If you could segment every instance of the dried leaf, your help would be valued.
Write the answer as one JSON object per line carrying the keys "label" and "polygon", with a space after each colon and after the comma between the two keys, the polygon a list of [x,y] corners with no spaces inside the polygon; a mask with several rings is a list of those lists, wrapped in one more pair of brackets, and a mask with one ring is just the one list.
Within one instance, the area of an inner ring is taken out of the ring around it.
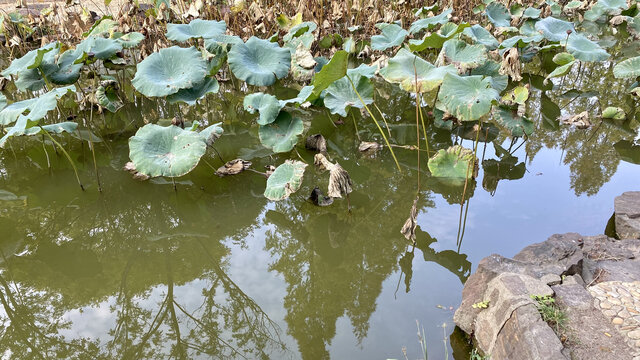
{"label": "dried leaf", "polygon": [[317,64],[312,55],[310,51],[306,48],[302,42],[298,46],[295,53],[294,58],[297,64],[301,67],[305,69],[313,69]]}
{"label": "dried leaf", "polygon": [[563,124],[572,125],[576,126],[576,128],[581,129],[585,129],[590,128],[591,124],[589,120],[589,115],[587,111],[584,111],[576,115],[571,116],[567,118],[562,119]]}
{"label": "dried leaf", "polygon": [[374,153],[383,148],[384,147],[380,144],[375,142],[368,142],[362,141],[357,149],[361,152],[372,152]]}
{"label": "dried leaf", "polygon": [[305,145],[306,149],[323,153],[327,153],[327,148],[326,139],[320,134],[315,134],[308,137],[307,137]]}
{"label": "dried leaf", "polygon": [[324,196],[323,192],[317,187],[315,187],[312,191],[309,198],[315,206],[328,206],[332,204],[333,202],[333,198],[331,197]]}
{"label": "dried leaf", "polygon": [[216,175],[223,177],[229,175],[235,175],[240,173],[249,168],[253,164],[249,161],[246,161],[242,159],[236,159],[230,161],[226,163],[215,172]]}
{"label": "dried leaf", "polygon": [[519,57],[519,53],[517,48],[512,48],[503,53],[503,58],[499,72],[501,74],[510,76],[513,81],[518,81],[522,80],[521,71],[521,66]]}
{"label": "dried leaf", "polygon": [[330,175],[328,189],[328,196],[335,198],[340,198],[344,195],[347,195],[352,192],[352,182],[347,171],[342,168],[338,163],[333,164],[321,153],[317,153],[314,158],[314,163],[320,170],[325,169],[329,171]]}
{"label": "dried leaf", "polygon": [[148,180],[150,177],[144,174],[138,172],[133,162],[127,162],[123,168],[123,170],[127,171],[133,175],[133,179],[137,180],[142,181]]}
{"label": "dried leaf", "polygon": [[417,217],[417,207],[418,197],[416,197],[413,202],[411,209],[410,215],[402,227],[401,232],[407,240],[415,242],[416,238],[415,232],[417,225],[416,221]]}

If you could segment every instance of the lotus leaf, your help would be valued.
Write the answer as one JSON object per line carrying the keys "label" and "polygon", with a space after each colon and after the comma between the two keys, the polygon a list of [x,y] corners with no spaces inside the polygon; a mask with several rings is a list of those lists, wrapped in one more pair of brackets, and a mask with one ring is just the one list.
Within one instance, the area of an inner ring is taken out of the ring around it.
{"label": "lotus leaf", "polygon": [[414,34],[421,31],[425,29],[429,30],[439,25],[442,25],[448,22],[449,16],[452,12],[452,8],[449,8],[444,10],[438,15],[426,18],[421,19],[413,22],[410,27],[409,33]]}
{"label": "lotus leaf", "polygon": [[[362,76],[357,75],[352,78],[346,76],[336,81],[327,88],[327,93],[324,99],[325,106],[329,109],[332,114],[338,114],[345,117],[347,116],[347,107],[365,108],[360,98],[360,96],[366,105],[373,103],[373,86],[370,80]],[[352,86],[355,85],[355,90]]]}
{"label": "lotus leaf", "polygon": [[317,29],[317,24],[313,22],[303,22],[296,25],[291,28],[288,33],[284,35],[283,40],[285,42],[289,42],[293,39],[308,33],[311,33]]}
{"label": "lotus leaf", "polygon": [[185,42],[191,39],[197,38],[210,39],[223,34],[226,32],[226,22],[221,21],[195,19],[187,24],[173,24],[171,23],[167,24],[167,31],[166,35],[169,40],[181,42]]}
{"label": "lotus leaf", "polygon": [[529,89],[525,86],[517,86],[511,90],[502,97],[502,101],[509,105],[517,104],[524,105],[529,96]]}
{"label": "lotus leaf", "polygon": [[532,36],[525,36],[519,35],[508,38],[502,41],[499,46],[500,49],[507,49],[512,48],[516,46],[520,48],[524,47],[533,42],[538,42],[543,40],[543,36],[539,34]]}
{"label": "lotus leaf", "polygon": [[415,17],[423,17],[428,16],[429,12],[433,12],[438,11],[439,7],[440,6],[436,3],[433,4],[428,6],[421,7],[414,12]]}
{"label": "lotus leaf", "polygon": [[12,75],[17,75],[19,72],[34,68],[33,64],[34,65],[40,53],[40,61],[44,53],[58,48],[59,44],[56,42],[51,42],[43,47],[29,51],[23,56],[19,58],[12,60],[11,65],[0,73],[4,77],[8,77]]}
{"label": "lotus leaf", "polygon": [[6,107],[7,103],[7,99],[5,95],[1,93],[0,94],[0,111],[1,111]]}
{"label": "lotus leaf", "polygon": [[118,22],[114,21],[111,16],[104,16],[93,24],[89,30],[82,35],[88,37],[93,37],[97,36],[110,35],[118,26]]}
{"label": "lotus leaf", "polygon": [[150,55],[137,65],[137,70],[134,78],[132,81],[133,86],[142,94],[149,97],[161,97],[174,94],[183,89],[188,89],[200,83],[205,77],[207,70],[206,63],[199,52],[194,47],[186,48],[182,48],[175,46],[162,49],[157,52]]}
{"label": "lotus leaf", "polygon": [[540,17],[541,11],[542,10],[531,7],[529,7],[523,12],[522,17],[524,18],[537,19]]}
{"label": "lotus leaf", "polygon": [[439,92],[438,98],[445,107],[447,111],[462,121],[476,120],[487,114],[491,109],[492,102],[499,96],[499,92],[492,88],[490,80],[481,78],[483,76],[469,76],[463,77],[452,74],[446,74]]}
{"label": "lotus leaf", "polygon": [[130,158],[139,173],[152,177],[164,176],[169,177],[178,177],[186,174],[195,168],[199,161],[206,151],[206,142],[198,132],[182,129],[176,126],[163,127],[155,124],[147,124],[138,130],[135,135],[129,139]]}
{"label": "lotus leaf", "polygon": [[353,78],[354,76],[358,75],[363,76],[370,79],[374,77],[376,72],[377,68],[376,66],[371,66],[364,64],[360,64],[357,68],[349,69],[347,71],[347,75],[348,75]]}
{"label": "lotus leaf", "polygon": [[229,52],[228,59],[228,63],[231,70],[235,76],[251,85],[262,86],[268,86],[274,84],[276,80],[285,77],[289,72],[291,61],[291,54],[289,50],[280,47],[275,43],[252,36],[246,43],[234,45]]}
{"label": "lotus leaf", "polygon": [[525,135],[529,136],[533,132],[534,128],[534,123],[525,117],[517,115],[517,111],[506,107],[501,106],[496,109],[494,113],[495,118],[498,123],[506,128],[510,132],[512,136],[519,137],[525,136]]}
{"label": "lotus leaf", "polygon": [[371,37],[371,49],[378,50],[382,51],[388,48],[397,46],[401,45],[408,34],[408,32],[398,25],[394,24],[379,23],[375,26],[382,31],[382,35],[375,35]]}
{"label": "lotus leaf", "polygon": [[199,132],[200,137],[203,139],[208,146],[212,146],[215,141],[222,136],[224,131],[221,125],[223,123],[219,122],[211,125]]}
{"label": "lotus leaf", "polygon": [[186,89],[180,89],[177,93],[167,96],[167,100],[171,103],[182,102],[186,103],[190,105],[194,105],[197,101],[203,98],[208,94],[213,93],[217,93],[219,90],[219,84],[217,80],[213,77],[205,77],[201,82],[190,88]]}
{"label": "lotus leaf", "polygon": [[341,50],[336,52],[328,63],[322,67],[322,68],[315,76],[313,80],[313,85],[314,87],[313,92],[314,96],[319,96],[321,92],[325,90],[329,86],[336,81],[342,78],[346,75],[348,63],[348,58],[349,54],[345,51]]}
{"label": "lotus leaf", "polygon": [[409,40],[409,47],[411,51],[420,51],[424,50],[428,48],[441,48],[446,41],[453,38],[457,34],[461,32],[466,28],[470,26],[468,23],[463,23],[458,25],[453,23],[447,23],[441,27],[438,31],[426,36],[421,40]]}
{"label": "lotus leaf", "polygon": [[556,67],[545,79],[545,81],[549,81],[547,80],[551,78],[560,77],[566,75],[570,70],[575,61],[570,61],[570,62],[560,66]]}
{"label": "lotus leaf", "polygon": [[26,129],[23,135],[34,135],[41,134],[46,131],[46,132],[51,133],[60,134],[64,132],[68,133],[72,133],[76,131],[78,127],[78,123],[68,121],[66,122],[58,123],[40,126],[34,126]]}
{"label": "lotus leaf", "polygon": [[477,24],[463,30],[463,34],[465,35],[477,43],[485,46],[489,50],[494,50],[500,45],[496,39],[488,30]]}
{"label": "lotus leaf", "polygon": [[585,20],[593,21],[597,21],[600,17],[606,14],[610,14],[610,15],[618,13],[619,10],[626,10],[628,7],[627,1],[623,0],[598,0],[596,4],[592,6],[589,10],[585,12],[584,16]]}
{"label": "lotus leaf", "polygon": [[608,59],[611,56],[595,42],[592,41],[583,35],[575,33],[570,35],[566,46],[568,52],[572,54],[576,59],[587,62],[598,61],[603,61]]}
{"label": "lotus leaf", "polygon": [[54,89],[42,95],[37,98],[29,99],[13,103],[0,111],[0,125],[6,126],[18,120],[20,116],[24,117],[25,121],[33,122],[37,122],[46,116],[49,111],[55,109],[57,104],[57,100],[69,92],[75,92],[76,90],[75,86],[71,85],[68,86]]}
{"label": "lotus leaf", "polygon": [[475,157],[472,151],[459,145],[454,145],[445,150],[445,149],[439,150],[434,156],[429,159],[428,166],[431,173],[434,177],[460,179],[470,178],[474,177]]}
{"label": "lotus leaf", "polygon": [[96,90],[96,99],[101,106],[109,111],[115,113],[124,105],[120,99],[117,94],[117,83],[112,80],[103,82]]}
{"label": "lotus leaf", "polygon": [[412,93],[416,92],[416,79],[417,77],[418,88],[419,92],[429,92],[439,87],[446,73],[456,74],[456,69],[452,66],[436,67],[425,60],[405,49],[401,49],[393,58],[389,59],[388,65],[380,70],[380,74],[387,82],[400,84],[401,89]]}
{"label": "lotus leaf", "polygon": [[128,49],[137,47],[140,43],[141,41],[145,39],[144,35],[138,32],[129,32],[131,33],[124,34],[115,38],[116,41],[121,44],[123,48],[127,48]]}
{"label": "lotus leaf", "polygon": [[621,140],[612,145],[618,154],[621,160],[634,164],[640,164],[640,145],[630,141],[626,140]]}
{"label": "lotus leaf", "polygon": [[637,57],[629,58],[615,65],[613,69],[613,73],[616,78],[635,78],[640,76],[640,56]]}
{"label": "lotus leaf", "polygon": [[282,107],[278,99],[273,95],[261,93],[253,93],[255,94],[250,94],[245,97],[243,103],[244,109],[252,114],[258,111],[260,115],[257,123],[261,125],[266,125],[275,121]]}
{"label": "lotus leaf", "polygon": [[508,83],[508,75],[504,75],[500,74],[501,65],[495,61],[489,60],[484,63],[478,67],[471,70],[471,75],[482,75],[486,77],[490,82],[492,87],[493,88],[500,93],[507,87]]}
{"label": "lotus leaf", "polygon": [[288,112],[282,111],[272,123],[260,126],[259,131],[259,137],[261,144],[271,149],[276,153],[287,152],[293,149],[304,129],[303,123],[301,119],[292,117]]}
{"label": "lotus leaf", "polygon": [[568,36],[574,36],[566,34],[570,30],[573,34],[576,31],[573,23],[551,17],[548,17],[536,22],[535,27],[544,37],[550,41],[558,42],[567,40]]}
{"label": "lotus leaf", "polygon": [[493,23],[495,27],[509,27],[511,20],[511,16],[508,10],[504,5],[499,2],[493,2],[486,6],[485,13],[488,19]]}
{"label": "lotus leaf", "polygon": [[477,67],[486,61],[487,56],[485,47],[482,45],[470,45],[463,41],[455,39],[452,39],[445,42],[442,49],[446,61],[455,65],[459,70],[459,72],[464,73],[469,69]]}
{"label": "lotus leaf", "polygon": [[76,46],[75,54],[77,63],[84,60],[91,53],[95,59],[106,60],[110,59],[123,49],[123,44],[114,39],[92,36],[84,40]]}
{"label": "lotus leaf", "polygon": [[274,201],[278,201],[286,199],[300,188],[305,169],[307,165],[301,161],[287,160],[285,162],[276,168],[274,172],[269,176],[264,194],[267,199]]}
{"label": "lotus leaf", "polygon": [[622,120],[626,119],[626,115],[624,110],[622,108],[616,107],[608,107],[603,110],[602,114],[602,118],[609,119],[618,120]]}

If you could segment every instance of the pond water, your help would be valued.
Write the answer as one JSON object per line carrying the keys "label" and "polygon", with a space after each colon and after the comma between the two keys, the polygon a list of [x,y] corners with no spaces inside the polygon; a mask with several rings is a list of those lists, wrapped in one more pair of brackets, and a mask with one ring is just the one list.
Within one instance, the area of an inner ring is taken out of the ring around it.
{"label": "pond water", "polygon": [[[386,148],[373,156],[357,152],[360,141],[383,141],[371,119],[358,113],[340,120],[321,109],[296,109],[293,113],[304,120],[310,134],[321,133],[328,139],[328,154],[352,175],[351,214],[344,199],[326,207],[316,207],[306,199],[315,185],[326,190],[328,175],[313,169],[313,154],[299,144],[296,152],[277,156],[261,148],[254,117],[242,109],[243,92],[229,83],[195,107],[187,108],[130,96],[130,102],[116,114],[78,114],[92,119],[102,141],[94,143],[102,192],[98,192],[90,144],[68,136],[59,138],[77,164],[86,191],[80,190],[71,167],[62,154],[56,154],[48,141],[16,139],[0,154],[0,317],[2,358],[86,358],[99,359],[161,358],[390,359],[423,359],[418,326],[430,359],[468,359],[470,348],[451,320],[465,282],[482,258],[495,252],[509,257],[528,244],[542,241],[554,233],[577,232],[587,235],[602,233],[613,210],[613,198],[624,191],[638,189],[638,149],[631,146],[638,136],[634,102],[623,91],[630,84],[612,79],[610,63],[601,63],[579,69],[545,87],[535,68],[524,72],[532,91],[526,114],[535,124],[535,131],[527,140],[511,138],[497,127],[482,127],[478,152],[481,160],[477,180],[456,186],[429,177],[423,152],[416,246],[412,246],[400,233],[417,192],[417,151],[395,148],[403,172],[399,172]],[[175,116],[212,123],[222,121],[225,134],[214,146],[224,162],[238,157],[252,161],[256,171],[298,156],[309,164],[301,190],[282,202],[271,202],[263,197],[265,178],[251,171],[220,179],[212,173],[223,162],[211,151],[193,172],[176,180],[159,178],[139,183],[121,168],[128,160],[127,140],[144,122],[168,121]],[[394,144],[415,144],[415,99],[395,87],[376,81],[376,103],[387,117]],[[622,106],[630,113],[628,120],[616,122],[595,119],[592,128],[582,130],[559,123],[556,116],[588,111],[594,116],[607,106]],[[471,126],[450,131],[428,126],[431,152],[459,143],[470,149],[476,136]],[[273,91],[281,98],[295,96],[296,90],[280,86]],[[67,103],[61,111],[73,111],[73,104]]]}

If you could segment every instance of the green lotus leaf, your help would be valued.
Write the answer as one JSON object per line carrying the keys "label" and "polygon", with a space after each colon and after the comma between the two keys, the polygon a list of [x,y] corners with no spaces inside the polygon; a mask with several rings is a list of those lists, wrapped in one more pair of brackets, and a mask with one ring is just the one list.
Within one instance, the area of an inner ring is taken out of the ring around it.
{"label": "green lotus leaf", "polygon": [[375,25],[382,33],[381,35],[375,35],[371,37],[371,48],[374,50],[378,50],[382,51],[387,49],[393,47],[401,45],[408,34],[408,32],[398,25],[396,24],[379,23]]}
{"label": "green lotus leaf", "polygon": [[487,114],[491,109],[492,102],[498,98],[499,94],[496,90],[492,88],[491,83],[487,78],[483,79],[482,76],[469,76],[463,77],[452,74],[446,74],[438,95],[438,100],[440,100],[445,107],[447,111],[462,121],[467,121],[476,120]]}
{"label": "green lotus leaf", "polygon": [[87,38],[77,45],[75,53],[77,62],[81,61],[85,55],[93,54],[94,59],[107,60],[113,57],[123,49],[123,45],[115,39],[92,36],[92,37]]}
{"label": "green lotus leaf", "polygon": [[75,92],[76,90],[75,86],[71,85],[61,88],[56,88],[42,95],[37,98],[29,99],[13,103],[4,108],[0,113],[0,125],[5,126],[17,121],[20,116],[23,116],[25,120],[33,123],[37,122],[46,116],[48,112],[56,108],[57,100],[69,92]]}
{"label": "green lotus leaf", "polygon": [[603,110],[602,114],[602,118],[609,119],[618,120],[622,120],[626,119],[626,115],[624,110],[622,108],[616,107],[608,107]]}
{"label": "green lotus leaf", "polygon": [[213,38],[226,32],[226,23],[223,21],[205,20],[199,19],[195,19],[187,24],[177,24],[167,23],[167,31],[166,35],[169,40],[181,42],[185,42],[191,39],[199,39],[197,38],[209,39]]}
{"label": "green lotus leaf", "polygon": [[95,93],[96,99],[101,106],[109,111],[115,113],[124,105],[120,99],[117,94],[117,83],[112,80],[110,81],[105,81],[97,88]]}
{"label": "green lotus leaf", "polygon": [[573,34],[576,31],[573,23],[551,17],[548,17],[536,22],[535,27],[544,37],[550,41],[558,42],[567,40],[568,35],[566,31],[571,31]]}
{"label": "green lotus leaf", "polygon": [[529,96],[529,91],[527,87],[521,85],[516,87],[512,89],[508,92],[502,97],[501,101],[509,105],[517,104],[524,105]]}
{"label": "green lotus leaf", "polygon": [[284,35],[283,40],[285,42],[289,42],[293,39],[301,36],[305,34],[311,33],[317,29],[317,24],[313,22],[303,22],[296,25],[289,29],[288,33]]}
{"label": "green lotus leaf", "polygon": [[428,16],[428,13],[438,11],[439,7],[440,6],[436,3],[433,4],[428,6],[421,7],[414,12],[415,17],[424,17]]}
{"label": "green lotus leaf", "polygon": [[525,117],[518,115],[516,111],[507,107],[500,106],[495,109],[494,113],[494,117],[498,123],[504,127],[510,132],[511,136],[520,137],[527,135],[528,137],[533,132],[534,128],[534,123]]}
{"label": "green lotus leaf", "polygon": [[260,93],[249,94],[244,98],[243,105],[245,110],[252,114],[258,111],[260,116],[257,123],[261,125],[266,125],[275,121],[282,108],[279,100],[274,95],[266,94],[260,92]]}
{"label": "green lotus leaf", "polygon": [[407,50],[403,48],[393,58],[389,59],[388,65],[380,70],[380,74],[387,82],[399,84],[403,90],[414,93],[416,92],[416,74],[419,92],[428,92],[440,87],[446,73],[456,74],[457,72],[454,66],[450,65],[442,67],[436,67],[430,63]]}
{"label": "green lotus leaf", "polygon": [[93,24],[91,28],[87,32],[83,33],[83,37],[91,37],[107,35],[111,35],[111,33],[115,31],[118,26],[118,22],[113,20],[111,16],[104,16]]}
{"label": "green lotus leaf", "polygon": [[313,86],[305,86],[299,91],[298,95],[294,98],[283,100],[279,100],[280,106],[283,107],[289,104],[296,104],[300,105],[303,103],[307,101],[313,92],[314,88]]}
{"label": "green lotus leaf", "polygon": [[449,19],[449,15],[452,13],[452,9],[449,8],[444,10],[438,15],[414,21],[410,27],[409,33],[414,34],[421,31],[425,29],[428,30],[437,26],[447,23]]}
{"label": "green lotus leaf", "polygon": [[352,36],[346,39],[345,40],[342,47],[344,51],[351,54],[356,52],[356,43]]}
{"label": "green lotus leaf", "polygon": [[640,76],[640,56],[637,57],[629,58],[615,65],[613,69],[613,73],[616,78],[635,78]]}
{"label": "green lotus leaf", "polygon": [[178,177],[186,174],[195,168],[199,161],[206,151],[206,142],[198,132],[182,129],[176,126],[163,127],[155,124],[147,124],[138,130],[129,140],[129,156],[138,172],[151,177],[165,176],[170,177]]}
{"label": "green lotus leaf", "polygon": [[221,137],[224,132],[220,122],[211,125],[202,130],[198,133],[208,146],[212,146],[217,139]]}
{"label": "green lotus leaf", "polygon": [[271,149],[274,153],[288,152],[292,150],[298,141],[298,137],[302,134],[304,127],[303,123],[301,119],[292,117],[288,112],[282,111],[272,123],[265,125],[261,125],[259,129],[259,137],[261,144]]}
{"label": "green lotus leaf", "polygon": [[[363,104],[358,96],[358,92],[365,105],[373,103],[373,86],[370,80],[365,77],[356,75],[350,79],[346,76],[336,81],[327,88],[327,93],[324,99],[325,106],[329,109],[332,114],[338,114],[344,117],[347,117],[347,110],[349,107],[364,108]],[[355,84],[356,89],[353,88],[351,81]]]}
{"label": "green lotus leaf", "polygon": [[481,75],[485,77],[491,84],[492,88],[500,93],[505,90],[508,84],[508,75],[503,75],[499,72],[501,65],[495,61],[489,60],[478,67],[471,70],[471,75]]}
{"label": "green lotus leaf", "polygon": [[127,48],[127,49],[136,47],[145,39],[144,35],[138,32],[129,32],[131,33],[124,34],[114,39],[119,43],[120,43],[123,48]]}
{"label": "green lotus leaf", "polygon": [[216,48],[222,48],[226,49],[229,45],[233,45],[244,44],[243,40],[239,37],[234,35],[221,34],[209,39],[205,39],[204,44],[205,47],[209,52],[214,53]]}
{"label": "green lotus leaf", "polygon": [[41,126],[35,126],[25,129],[23,136],[24,135],[34,135],[43,134],[46,130],[46,132],[51,133],[60,134],[64,132],[68,133],[72,133],[76,131],[78,127],[78,124],[74,122],[63,122]]}
{"label": "green lotus leaf", "polygon": [[207,70],[205,61],[200,54],[194,47],[184,48],[175,46],[162,49],[157,52],[150,55],[137,65],[137,70],[132,83],[136,90],[148,97],[161,97],[177,93],[180,89],[188,89],[199,83],[204,79]]}
{"label": "green lotus leaf", "polygon": [[628,9],[627,1],[623,0],[598,0],[598,2],[594,5],[589,10],[585,12],[584,16],[585,20],[592,21],[597,21],[601,17],[606,14],[612,15],[617,14],[620,10],[624,10]]}
{"label": "green lotus leaf", "polygon": [[509,27],[511,20],[511,16],[508,10],[504,5],[499,2],[493,2],[486,6],[485,13],[488,19],[492,22],[495,27]]}
{"label": "green lotus leaf", "polygon": [[487,58],[486,49],[483,45],[470,45],[463,41],[455,39],[452,39],[445,42],[442,49],[446,61],[453,64],[463,73],[470,69],[477,67],[486,61]]}
{"label": "green lotus leaf", "polygon": [[576,9],[580,7],[584,4],[582,1],[577,0],[574,0],[570,1],[565,5],[563,9],[566,11],[567,10],[571,10]]}
{"label": "green lotus leaf", "polygon": [[370,79],[374,77],[376,72],[377,68],[376,66],[371,66],[364,64],[360,64],[357,68],[347,69],[347,74],[351,77],[353,77],[357,75],[363,76]]}
{"label": "green lotus leaf", "polygon": [[611,56],[595,42],[590,40],[582,34],[575,33],[570,35],[566,47],[568,52],[572,54],[576,59],[587,62],[594,62],[606,60]]}
{"label": "green lotus leaf", "polygon": [[428,167],[433,177],[459,179],[472,178],[474,175],[475,157],[472,151],[459,145],[454,145],[445,150],[446,149],[441,149],[433,156],[428,160]]}
{"label": "green lotus leaf", "polygon": [[522,17],[524,18],[537,19],[540,17],[541,11],[542,10],[531,7],[529,7],[523,12]]}
{"label": "green lotus leaf", "polygon": [[546,82],[549,78],[561,77],[567,74],[570,70],[575,61],[571,61],[571,62],[559,66],[554,69],[545,79]]}
{"label": "green lotus leaf", "polygon": [[342,50],[336,52],[328,63],[322,67],[322,69],[314,76],[313,83],[314,88],[313,93],[316,97],[329,86],[336,81],[344,77],[347,73],[348,59],[349,55],[347,51]]}
{"label": "green lotus leaf", "polygon": [[525,47],[529,44],[533,42],[538,42],[543,40],[543,36],[539,34],[532,36],[525,36],[519,35],[508,38],[502,41],[499,46],[500,49],[508,49],[516,46],[520,48]]}
{"label": "green lotus leaf", "polygon": [[[19,58],[12,60],[11,65],[0,73],[4,77],[8,77],[12,75],[17,75],[20,71],[25,71],[31,68],[35,63],[39,53],[44,55],[43,51],[48,51],[53,50],[58,48],[59,44],[58,42],[51,42],[43,47],[29,51],[23,56]],[[57,54],[57,51],[54,52]]]}
{"label": "green lotus leaf", "polygon": [[463,34],[465,35],[477,43],[485,46],[488,50],[492,50],[496,49],[499,45],[497,40],[490,32],[480,25],[477,24],[463,30]]}
{"label": "green lotus leaf", "polygon": [[188,89],[180,89],[177,93],[173,94],[167,96],[167,100],[171,103],[183,102],[193,106],[197,101],[204,98],[208,94],[213,93],[217,93],[220,87],[218,81],[213,77],[205,77],[201,82]]}
{"label": "green lotus leaf", "polygon": [[58,58],[59,48],[56,48],[40,51],[38,56],[34,60],[33,64],[29,66],[24,70],[18,72],[18,78],[15,82],[17,88],[22,91],[27,90],[36,91],[42,89],[45,85],[44,74],[51,83],[59,85],[66,85],[71,84],[78,80],[82,64],[74,64],[76,57],[74,50],[68,50]]}
{"label": "green lotus leaf", "polygon": [[446,41],[453,38],[457,34],[461,32],[466,28],[470,26],[468,23],[463,23],[458,25],[453,23],[445,23],[438,31],[426,36],[420,40],[409,40],[409,47],[411,51],[422,51],[428,48],[441,48]]}
{"label": "green lotus leaf", "polygon": [[559,65],[565,65],[575,60],[575,58],[572,54],[565,52],[555,54],[552,60],[555,63]]}
{"label": "green lotus leaf", "polygon": [[45,74],[51,83],[59,85],[67,85],[75,83],[79,78],[83,64],[75,64],[76,56],[75,50],[66,50],[58,59],[54,66],[46,64],[42,67]]}
{"label": "green lotus leaf", "polygon": [[39,69],[29,69],[18,73],[18,77],[15,82],[17,89],[21,91],[26,91],[28,90],[33,91],[37,91],[42,89],[46,84],[40,73]]}
{"label": "green lotus leaf", "polygon": [[6,107],[7,103],[7,99],[5,95],[1,93],[0,94],[0,111],[2,110]]}
{"label": "green lotus leaf", "polygon": [[276,80],[285,77],[289,72],[291,60],[291,54],[289,50],[279,47],[277,43],[272,43],[266,40],[261,39],[252,36],[246,43],[234,45],[229,52],[228,57],[228,63],[231,70],[235,76],[251,85],[262,86],[268,86],[274,84]]}
{"label": "green lotus leaf", "polygon": [[285,162],[276,168],[274,172],[268,177],[264,196],[268,199],[274,201],[278,201],[286,199],[300,188],[305,169],[307,165],[301,161],[287,160]]}
{"label": "green lotus leaf", "polygon": [[519,34],[525,36],[532,36],[541,35],[535,27],[537,20],[533,20],[529,19],[525,21],[524,21],[519,30]]}

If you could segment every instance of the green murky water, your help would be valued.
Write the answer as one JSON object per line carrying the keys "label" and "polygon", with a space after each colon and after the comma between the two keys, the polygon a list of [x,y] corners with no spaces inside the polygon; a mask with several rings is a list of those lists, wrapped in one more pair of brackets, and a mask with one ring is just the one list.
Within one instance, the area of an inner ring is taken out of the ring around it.
{"label": "green murky water", "polygon": [[[223,162],[212,152],[193,172],[177,181],[177,192],[170,180],[135,181],[121,168],[128,160],[127,140],[143,122],[176,117],[177,106],[138,98],[114,115],[94,115],[97,132],[104,141],[94,144],[103,192],[98,192],[89,144],[70,137],[61,140],[78,165],[86,191],[80,191],[69,163],[46,142],[44,148],[39,139],[17,139],[0,154],[0,348],[3,358],[154,359],[169,358],[378,359],[399,358],[422,359],[416,323],[424,330],[429,359],[468,359],[469,348],[451,320],[460,299],[462,286],[480,259],[494,252],[510,256],[526,245],[560,232],[602,233],[613,208],[613,196],[638,187],[638,152],[630,146],[638,136],[633,100],[624,93],[626,84],[613,79],[610,66],[605,63],[577,70],[546,88],[535,70],[526,71],[533,92],[526,113],[537,125],[532,137],[513,141],[496,127],[483,128],[478,151],[482,158],[477,182],[470,183],[463,201],[463,187],[439,182],[427,176],[423,154],[421,196],[418,206],[417,246],[411,246],[400,233],[415,197],[417,173],[416,151],[396,149],[403,171],[399,174],[387,149],[372,157],[356,151],[360,140],[383,142],[373,123],[356,113],[357,134],[350,116],[335,128],[324,110],[297,109],[310,134],[321,133],[328,139],[329,155],[349,171],[356,186],[351,197],[352,213],[348,214],[346,201],[337,201],[330,207],[316,207],[305,199],[316,185],[326,189],[328,176],[308,167],[302,189],[285,202],[268,202],[262,195],[266,179],[251,172],[221,179],[212,174]],[[253,162],[253,168],[261,171],[265,165],[279,164],[289,156],[272,156],[259,145],[254,117],[241,110],[244,93],[230,85],[183,113],[184,120],[224,121],[225,134],[215,145],[224,161],[239,157]],[[387,116],[394,143],[415,144],[415,103],[410,95],[377,81],[375,102]],[[618,122],[596,120],[590,129],[580,130],[557,123],[556,116],[587,111],[597,115],[604,106],[619,106],[623,100],[630,119]],[[431,125],[428,130],[431,151],[459,143],[473,149],[474,129],[441,130]],[[298,145],[299,156],[311,165],[314,155]],[[297,92],[281,87],[275,93],[284,98]]]}

